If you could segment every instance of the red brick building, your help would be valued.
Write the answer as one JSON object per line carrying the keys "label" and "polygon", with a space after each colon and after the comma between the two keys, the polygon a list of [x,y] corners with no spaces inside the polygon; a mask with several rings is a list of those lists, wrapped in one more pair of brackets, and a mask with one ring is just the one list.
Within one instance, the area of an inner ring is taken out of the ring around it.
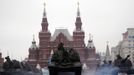
{"label": "red brick building", "polygon": [[[48,28],[49,24],[47,20],[47,18],[45,9],[44,7],[44,11],[41,25],[42,28],[40,32],[39,33],[39,46],[37,46],[35,40],[33,39],[31,47],[29,48],[29,52],[28,61],[31,65],[36,66],[38,64],[40,64],[41,67],[44,67],[48,65],[48,61],[50,57],[51,51],[53,51],[57,50],[57,47],[60,42],[64,43],[64,47],[68,48],[69,47],[73,48],[79,53],[81,61],[83,64],[84,62],[87,63],[89,66],[90,61],[89,58],[91,57],[95,59],[96,59],[95,46],[94,48],[93,42],[90,38],[88,45],[86,47],[84,40],[85,36],[85,32],[82,29],[82,21],[80,16],[79,5],[78,7],[77,14],[75,24],[75,30],[73,31],[73,35],[71,36],[68,31],[67,29],[56,29],[53,35],[51,35],[51,33]],[[91,44],[92,42],[92,46]]]}

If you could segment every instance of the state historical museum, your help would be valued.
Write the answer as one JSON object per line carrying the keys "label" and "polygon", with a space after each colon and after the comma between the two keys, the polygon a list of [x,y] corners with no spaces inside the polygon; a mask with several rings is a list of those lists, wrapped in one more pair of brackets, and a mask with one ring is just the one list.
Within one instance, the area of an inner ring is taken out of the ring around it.
{"label": "state historical museum", "polygon": [[85,32],[82,29],[82,23],[80,15],[79,7],[79,3],[78,5],[77,14],[75,24],[74,22],[75,28],[74,32],[73,30],[73,35],[71,36],[67,29],[56,29],[53,35],[51,35],[51,33],[48,28],[49,24],[47,20],[46,11],[44,6],[44,11],[41,25],[42,29],[41,30],[39,33],[39,44],[37,47],[36,43],[37,42],[33,39],[31,47],[29,48],[29,52],[28,61],[32,66],[36,66],[38,63],[41,67],[45,67],[49,65],[48,64],[51,54],[56,51],[59,43],[61,42],[63,43],[65,48],[72,48],[78,52],[80,57],[81,62],[86,64],[86,65],[90,67],[94,65],[96,65],[96,53],[95,49],[96,50],[94,46],[93,41],[92,39],[89,39],[87,47],[85,44],[84,40],[85,36]]}

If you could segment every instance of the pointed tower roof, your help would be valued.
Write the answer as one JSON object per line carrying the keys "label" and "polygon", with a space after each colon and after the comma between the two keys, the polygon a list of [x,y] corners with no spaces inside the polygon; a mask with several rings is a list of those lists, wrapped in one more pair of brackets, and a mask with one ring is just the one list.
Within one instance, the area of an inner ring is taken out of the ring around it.
{"label": "pointed tower roof", "polygon": [[35,37],[33,34],[33,39],[32,44],[36,44]]}
{"label": "pointed tower roof", "polygon": [[110,50],[109,49],[109,44],[108,46],[109,42],[107,41],[106,51],[105,60],[107,61],[111,60]]}
{"label": "pointed tower roof", "polygon": [[51,41],[54,41],[56,38],[60,33],[64,34],[64,36],[66,36],[69,41],[72,41],[73,40],[67,29],[56,29],[52,37],[51,36]]}
{"label": "pointed tower roof", "polygon": [[41,26],[42,24],[42,31],[44,32],[48,32],[48,24],[46,12],[46,3],[44,3],[44,9],[42,21]]}
{"label": "pointed tower roof", "polygon": [[78,7],[77,8],[77,17],[80,17],[80,11],[79,6],[79,2],[77,2]]}
{"label": "pointed tower roof", "polygon": [[75,24],[76,26],[76,31],[81,31],[82,30],[81,25],[82,27],[82,21],[81,20],[80,13],[79,2],[77,2],[77,15]]}
{"label": "pointed tower roof", "polygon": [[37,47],[34,35],[33,34],[33,39],[32,44],[30,48],[31,49],[37,49],[39,47]]}
{"label": "pointed tower roof", "polygon": [[46,12],[46,3],[44,1],[44,7],[43,18],[46,18],[47,17]]}
{"label": "pointed tower roof", "polygon": [[109,42],[107,40],[106,52],[106,56],[110,56],[109,45],[108,44]]}
{"label": "pointed tower roof", "polygon": [[90,33],[89,35],[89,40],[87,46],[87,48],[95,48],[93,41],[92,37],[93,39],[93,37]]}

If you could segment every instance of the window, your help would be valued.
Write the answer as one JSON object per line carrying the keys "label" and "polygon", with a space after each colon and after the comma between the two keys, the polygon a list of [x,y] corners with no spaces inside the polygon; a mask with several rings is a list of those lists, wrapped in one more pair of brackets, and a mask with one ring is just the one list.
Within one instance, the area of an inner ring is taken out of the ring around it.
{"label": "window", "polygon": [[129,36],[129,38],[134,38],[134,36]]}

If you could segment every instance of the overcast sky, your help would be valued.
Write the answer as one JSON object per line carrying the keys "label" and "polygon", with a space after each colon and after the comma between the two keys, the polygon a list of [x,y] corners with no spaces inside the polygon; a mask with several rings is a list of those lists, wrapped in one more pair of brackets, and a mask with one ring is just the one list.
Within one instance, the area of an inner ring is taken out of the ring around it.
{"label": "overcast sky", "polygon": [[[0,50],[3,53],[3,57],[7,55],[7,54],[11,56],[14,59],[23,59],[28,56],[28,49],[31,45],[31,42],[34,34],[38,45],[38,33],[41,29],[41,21],[43,14],[44,4],[45,0],[0,0]],[[89,38],[89,34],[90,32],[93,36],[94,44],[97,50],[98,51],[105,52],[106,48],[106,41],[109,41],[109,44],[110,48],[117,45],[120,40],[122,40],[122,33],[126,32],[127,28],[131,28],[132,26],[134,29],[134,0],[79,0],[80,4],[80,11],[83,24],[82,27],[85,32],[85,41],[86,45]],[[47,0],[46,3],[46,8],[49,25],[49,29],[53,36],[53,34],[55,29],[58,28],[67,28],[72,36],[72,33],[75,28],[75,23],[77,8],[77,0]]]}

